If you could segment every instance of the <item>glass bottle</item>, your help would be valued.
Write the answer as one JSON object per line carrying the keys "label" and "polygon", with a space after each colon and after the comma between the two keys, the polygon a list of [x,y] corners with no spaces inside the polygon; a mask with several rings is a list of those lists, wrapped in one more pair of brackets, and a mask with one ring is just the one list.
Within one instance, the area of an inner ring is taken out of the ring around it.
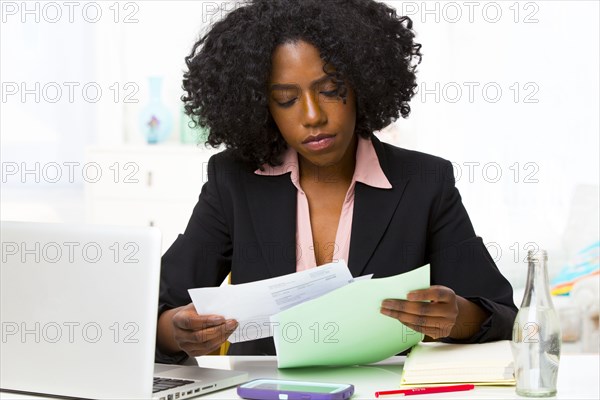
{"label": "glass bottle", "polygon": [[514,323],[512,345],[517,395],[529,397],[547,397],[556,395],[556,385],[558,373],[561,344],[561,335],[559,321],[551,300],[548,282],[547,265],[547,252],[543,250],[528,252],[528,270],[525,293],[522,303]]}

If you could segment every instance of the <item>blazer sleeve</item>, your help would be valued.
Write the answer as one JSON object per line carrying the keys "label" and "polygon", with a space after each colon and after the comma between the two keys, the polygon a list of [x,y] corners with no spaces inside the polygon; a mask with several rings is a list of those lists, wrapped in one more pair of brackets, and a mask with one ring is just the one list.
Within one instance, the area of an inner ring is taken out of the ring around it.
{"label": "blazer sleeve", "polygon": [[[468,215],[464,207],[452,173],[448,173],[442,181],[438,203],[429,227],[428,253],[431,266],[431,278],[432,284],[444,285],[453,289],[455,293],[477,304],[489,314],[478,332],[467,340],[444,339],[445,342],[476,343],[507,339],[511,339],[513,323],[518,309],[514,305],[512,287],[505,277],[501,274],[480,237],[476,236]],[[453,171],[451,163],[446,161],[445,171]]]}
{"label": "blazer sleeve", "polygon": [[[216,154],[209,159],[208,166],[208,180],[203,186],[198,200],[184,233],[180,235],[162,257],[161,264],[161,269],[158,316],[170,309],[189,304],[191,299],[187,290],[191,288],[216,286],[220,285],[230,271],[231,267],[232,243],[221,202],[218,188],[219,180]],[[178,363],[186,359],[187,355],[183,352],[173,356],[166,355],[159,351],[157,346],[155,356],[156,362],[163,363]]]}

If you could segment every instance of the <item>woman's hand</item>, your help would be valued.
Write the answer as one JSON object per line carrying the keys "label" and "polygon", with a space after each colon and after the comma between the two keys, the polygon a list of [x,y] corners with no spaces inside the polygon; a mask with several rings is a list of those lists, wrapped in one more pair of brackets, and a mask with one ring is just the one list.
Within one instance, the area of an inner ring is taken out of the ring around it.
{"label": "woman's hand", "polygon": [[453,290],[444,286],[431,286],[429,289],[419,290],[408,293],[407,300],[395,299],[387,299],[382,302],[381,313],[396,319],[408,327],[414,330],[436,339],[449,336],[454,326],[459,312],[457,301],[457,297]]}
{"label": "woman's hand", "polygon": [[424,334],[434,339],[448,337],[456,339],[466,339],[478,332],[487,315],[479,306],[455,294],[453,290],[447,287],[439,285],[434,285],[427,289],[413,291],[407,294],[407,300],[395,299],[387,299],[382,302],[381,313],[396,319],[408,327]]}
{"label": "woman's hand", "polygon": [[165,340],[169,343],[164,343],[164,347],[172,352],[182,350],[192,357],[202,356],[211,352],[217,349],[222,345],[238,326],[237,320],[226,320],[224,317],[216,315],[198,315],[192,303],[185,306],[167,311],[161,315],[159,322],[159,338],[161,335],[161,325],[167,329],[163,331],[165,336],[171,336]]}

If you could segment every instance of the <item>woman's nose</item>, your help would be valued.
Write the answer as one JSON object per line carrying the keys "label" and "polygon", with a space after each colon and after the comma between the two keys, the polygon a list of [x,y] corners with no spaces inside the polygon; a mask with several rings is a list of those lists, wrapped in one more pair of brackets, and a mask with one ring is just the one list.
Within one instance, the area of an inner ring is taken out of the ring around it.
{"label": "woman's nose", "polygon": [[317,91],[312,91],[303,96],[302,106],[302,110],[303,126],[316,126],[321,125],[327,122],[327,115],[320,102],[319,96]]}

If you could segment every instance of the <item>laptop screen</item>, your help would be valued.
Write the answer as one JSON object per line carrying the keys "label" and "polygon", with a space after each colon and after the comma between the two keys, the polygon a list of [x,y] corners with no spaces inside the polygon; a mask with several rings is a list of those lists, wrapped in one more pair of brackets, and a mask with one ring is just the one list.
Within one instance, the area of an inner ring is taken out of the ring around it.
{"label": "laptop screen", "polygon": [[2,329],[0,379],[2,388],[75,397],[110,398],[150,398],[152,391],[161,248],[160,232],[155,228],[132,228],[83,225],[1,222],[1,317]]}

